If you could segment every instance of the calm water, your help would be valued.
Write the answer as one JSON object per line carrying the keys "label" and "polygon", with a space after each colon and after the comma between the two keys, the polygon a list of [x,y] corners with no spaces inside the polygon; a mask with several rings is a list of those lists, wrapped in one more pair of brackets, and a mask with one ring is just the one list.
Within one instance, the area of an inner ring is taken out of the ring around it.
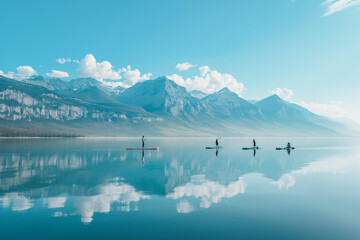
{"label": "calm water", "polygon": [[125,151],[125,147],[139,147],[140,139],[74,139],[0,140],[0,239],[177,239],[360,239],[360,140],[293,139],[292,143],[298,148],[289,154],[285,151],[275,151],[275,147],[284,146],[287,141],[283,139],[258,139],[258,144],[264,147],[256,152],[240,150],[252,144],[249,139],[226,139],[219,141],[225,148],[218,151],[204,149],[214,144],[212,139],[148,139],[147,147],[159,146],[161,151]]}

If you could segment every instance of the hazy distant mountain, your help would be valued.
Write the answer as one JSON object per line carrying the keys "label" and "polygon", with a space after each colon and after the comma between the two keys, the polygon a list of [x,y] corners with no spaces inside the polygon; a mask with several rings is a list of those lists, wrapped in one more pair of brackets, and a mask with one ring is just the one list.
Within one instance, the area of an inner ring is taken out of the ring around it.
{"label": "hazy distant mountain", "polygon": [[293,103],[288,102],[280,98],[278,95],[275,94],[271,96],[260,101],[255,104],[262,112],[267,119],[273,123],[281,124],[289,127],[300,128],[298,129],[317,131],[332,131],[334,132],[339,130],[343,132],[344,128],[342,125],[322,116],[317,115],[311,112],[305,108]]}
{"label": "hazy distant mountain", "polygon": [[121,87],[113,88],[93,78],[80,78],[74,79],[70,81],[64,81],[60,79],[56,78],[45,78],[41,76],[31,76],[33,77],[19,80],[22,82],[45,87],[49,90],[59,93],[63,93],[78,92],[87,89],[91,88],[96,87],[109,95],[112,95],[120,92],[125,89]]}
{"label": "hazy distant mountain", "polygon": [[273,119],[284,120],[293,119],[297,119],[297,120],[306,118],[306,116],[308,116],[310,112],[304,108],[301,107],[295,104],[290,103],[285,101],[278,96],[278,95],[275,94],[271,96],[260,101],[255,104],[262,112],[264,114],[269,118]]}
{"label": "hazy distant mountain", "polygon": [[87,103],[106,104],[115,105],[120,103],[110,96],[115,96],[124,91],[124,88],[120,87],[113,88],[104,84],[97,80],[92,78],[82,78],[74,79],[68,82],[60,79],[54,78],[45,78],[41,76],[33,76],[33,77],[21,80],[22,82],[29,83],[35,85],[42,86],[55,93],[64,97],[79,101],[80,100]]}
{"label": "hazy distant mountain", "polygon": [[255,104],[262,112],[268,119],[280,121],[302,121],[306,122],[321,121],[331,121],[324,117],[315,114],[311,112],[305,108],[293,103],[288,102],[280,98],[278,95],[275,94],[271,96],[260,101]]}
{"label": "hazy distant mountain", "polygon": [[78,78],[70,81],[69,83],[72,89],[70,90],[75,91],[79,91],[90,88],[95,87],[108,94],[109,95],[111,95],[117,91],[113,89],[113,88],[107,85],[106,85],[99,81],[93,78]]}
{"label": "hazy distant mountain", "polygon": [[93,86],[85,88],[74,91],[72,91],[65,93],[63,93],[63,96],[66,96],[70,98],[81,100],[88,103],[104,104],[111,105],[121,105],[121,103],[116,100],[109,95],[105,92],[101,90],[98,87],[94,86]]}
{"label": "hazy distant mountain", "polygon": [[36,85],[44,87],[51,91],[60,92],[64,91],[68,91],[71,89],[71,85],[67,82],[57,78],[45,78],[41,76],[32,76],[32,77],[20,80],[20,81],[34,85]]}
{"label": "hazy distant mountain", "polygon": [[252,104],[254,104],[258,102],[258,100],[246,100]]}
{"label": "hazy distant mountain", "polygon": [[245,100],[241,98],[235,93],[231,91],[227,88],[223,88],[223,89],[219,91],[209,95],[201,100],[213,113],[215,113],[218,117],[225,118],[261,118],[262,116],[260,109],[254,105]]}

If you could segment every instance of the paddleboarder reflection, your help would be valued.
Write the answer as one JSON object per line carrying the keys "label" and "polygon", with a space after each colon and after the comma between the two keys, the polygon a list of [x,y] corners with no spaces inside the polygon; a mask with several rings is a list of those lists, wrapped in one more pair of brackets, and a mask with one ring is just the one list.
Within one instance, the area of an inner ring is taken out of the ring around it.
{"label": "paddleboarder reflection", "polygon": [[256,149],[254,149],[253,152],[253,157],[257,156],[256,155]]}
{"label": "paddleboarder reflection", "polygon": [[216,157],[218,157],[219,149],[216,149]]}
{"label": "paddleboarder reflection", "polygon": [[146,162],[144,154],[144,150],[142,150],[142,164],[144,165]]}
{"label": "paddleboarder reflection", "polygon": [[291,148],[287,148],[286,150],[288,154],[289,156],[291,152]]}

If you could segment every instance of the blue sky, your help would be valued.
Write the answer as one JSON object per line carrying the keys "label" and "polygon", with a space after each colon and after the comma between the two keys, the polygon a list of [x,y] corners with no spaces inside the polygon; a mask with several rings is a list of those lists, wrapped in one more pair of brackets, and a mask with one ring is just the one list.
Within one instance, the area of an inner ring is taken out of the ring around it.
{"label": "blue sky", "polygon": [[[212,92],[223,86],[227,86],[247,99],[260,99],[276,92],[290,101],[302,104],[315,112],[334,117],[349,117],[360,121],[360,97],[358,93],[360,76],[360,0],[292,0],[196,1],[66,1],[36,1],[0,0],[0,74],[19,78],[35,73],[46,76],[59,76],[66,80],[82,76],[91,76],[103,81],[111,80],[125,86],[130,86],[136,82],[165,75],[170,76],[179,83],[189,88]],[[72,61],[61,64],[57,62],[61,57]]]}

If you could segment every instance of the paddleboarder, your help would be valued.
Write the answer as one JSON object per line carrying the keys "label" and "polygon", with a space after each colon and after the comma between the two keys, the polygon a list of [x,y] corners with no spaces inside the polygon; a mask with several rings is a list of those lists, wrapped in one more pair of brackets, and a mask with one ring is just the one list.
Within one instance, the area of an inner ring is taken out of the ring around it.
{"label": "paddleboarder", "polygon": [[256,148],[256,142],[254,138],[253,141],[253,147]]}
{"label": "paddleboarder", "polygon": [[291,149],[292,148],[290,142],[288,142],[286,147],[287,149]]}
{"label": "paddleboarder", "polygon": [[145,138],[143,135],[141,139],[142,143],[142,148],[144,148],[146,138]]}
{"label": "paddleboarder", "polygon": [[221,138],[222,137],[218,138],[215,140],[216,146],[216,148],[219,148],[219,143],[218,142]]}

